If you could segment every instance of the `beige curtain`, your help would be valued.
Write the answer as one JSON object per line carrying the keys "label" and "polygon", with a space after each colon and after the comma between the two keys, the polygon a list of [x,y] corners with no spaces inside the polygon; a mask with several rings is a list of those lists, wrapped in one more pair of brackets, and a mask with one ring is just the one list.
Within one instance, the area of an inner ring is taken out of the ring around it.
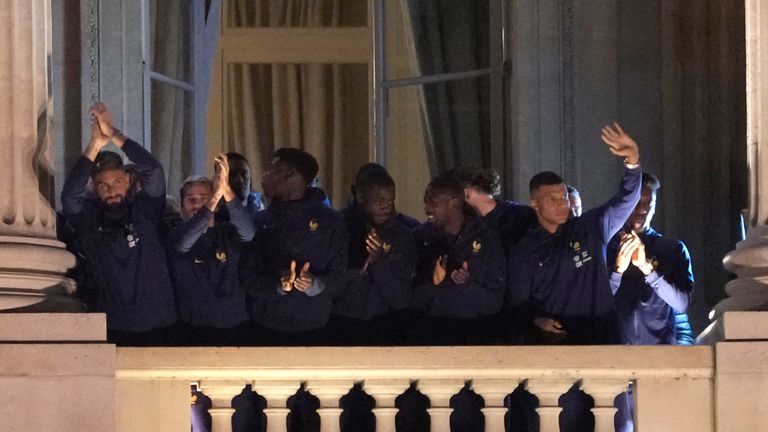
{"label": "beige curtain", "polygon": [[[258,187],[258,181],[274,150],[281,147],[301,148],[315,156],[320,166],[320,186],[328,192],[335,205],[341,205],[347,194],[344,179],[344,105],[342,101],[342,65],[320,64],[237,64],[228,68],[228,101],[227,126],[230,138],[227,148],[245,155],[250,161],[256,180],[254,186]],[[339,25],[340,6],[338,0],[291,0],[277,1],[255,0],[233,0],[228,25],[238,27],[311,27]]]}

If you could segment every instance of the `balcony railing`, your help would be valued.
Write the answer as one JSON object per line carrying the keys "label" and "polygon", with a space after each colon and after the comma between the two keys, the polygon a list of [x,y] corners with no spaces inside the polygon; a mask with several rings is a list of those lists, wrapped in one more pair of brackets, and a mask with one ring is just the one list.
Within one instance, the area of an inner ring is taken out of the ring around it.
{"label": "balcony railing", "polygon": [[714,431],[714,349],[708,346],[686,347],[663,346],[655,347],[613,346],[586,347],[492,347],[424,347],[200,348],[118,348],[116,370],[117,407],[117,430],[124,432],[156,430],[169,431],[190,431],[190,383],[196,383],[212,400],[211,414],[214,432],[232,431],[232,399],[248,385],[266,400],[267,432],[284,432],[289,411],[287,400],[302,386],[320,401],[319,414],[322,432],[340,431],[340,400],[357,382],[375,401],[376,431],[395,431],[396,398],[413,384],[431,401],[428,411],[432,431],[450,431],[450,398],[470,381],[473,390],[484,399],[485,431],[504,431],[505,398],[521,384],[540,401],[537,410],[541,432],[559,431],[559,397],[576,384],[594,399],[595,432],[614,431],[614,398],[625,390],[630,382],[634,382],[636,431]]}

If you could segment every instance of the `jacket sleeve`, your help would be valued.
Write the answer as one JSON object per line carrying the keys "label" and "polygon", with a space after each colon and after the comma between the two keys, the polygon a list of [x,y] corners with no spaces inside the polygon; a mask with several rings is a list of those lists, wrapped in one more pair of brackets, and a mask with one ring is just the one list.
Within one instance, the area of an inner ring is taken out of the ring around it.
{"label": "jacket sleeve", "polygon": [[348,256],[348,237],[345,222],[339,213],[332,233],[330,239],[328,252],[330,259],[326,268],[314,275],[315,279],[313,285],[305,294],[312,296],[317,295],[327,290],[329,295],[333,298],[337,297],[343,294],[348,280],[347,276]]}
{"label": "jacket sleeve", "polygon": [[678,313],[682,313],[686,311],[689,304],[691,295],[693,290],[694,280],[689,252],[682,242],[677,242],[676,248],[670,262],[659,269],[655,270],[650,274],[645,277],[646,282],[656,293],[663,300]]}
{"label": "jacket sleeve", "polygon": [[204,232],[209,223],[213,218],[213,213],[207,207],[203,207],[189,220],[183,223],[173,230],[169,239],[169,243],[175,252],[181,253],[185,253],[189,252],[200,237]]}
{"label": "jacket sleeve", "polygon": [[78,215],[84,210],[87,205],[86,199],[88,182],[90,178],[91,173],[95,167],[95,163],[82,155],[78,160],[67,178],[62,190],[61,197],[62,207],[63,213],[67,216],[73,216]]}
{"label": "jacket sleeve", "polygon": [[603,205],[587,212],[583,215],[582,219],[597,229],[604,243],[608,243],[611,239],[626,222],[640,199],[642,174],[642,169],[639,167],[634,169],[625,168],[624,175],[622,179],[620,190]]}
{"label": "jacket sleeve", "polygon": [[128,138],[122,148],[127,157],[135,164],[133,168],[141,175],[141,180],[142,190],[151,197],[165,199],[166,187],[164,171],[159,161],[148,151],[136,142]]}
{"label": "jacket sleeve", "polygon": [[415,276],[416,250],[412,239],[409,234],[398,238],[391,251],[379,261],[370,266],[368,270],[374,290],[379,297],[383,299],[386,304],[395,309],[401,309],[408,306],[411,301],[411,285]]}
{"label": "jacket sleeve", "polygon": [[[439,286],[423,287],[432,297],[431,309],[438,311],[443,310],[462,311],[465,317],[480,315],[491,315],[497,313],[502,306],[506,280],[505,255],[497,238],[485,238],[483,246],[484,251],[482,256],[475,260],[469,260],[469,281],[461,285],[455,284],[448,274]],[[473,267],[484,266],[480,269],[473,268]]]}
{"label": "jacket sleeve", "polygon": [[251,241],[254,237],[256,232],[256,228],[255,222],[251,213],[249,213],[246,207],[239,199],[235,198],[234,200],[226,203],[227,209],[229,216],[229,221],[237,232],[241,242],[246,242]]}
{"label": "jacket sleeve", "polygon": [[263,298],[275,296],[275,288],[279,289],[279,277],[275,273],[267,264],[263,256],[262,244],[257,237],[242,246],[238,270],[239,277],[242,288],[254,296]]}
{"label": "jacket sleeve", "polygon": [[507,262],[507,280],[503,315],[508,323],[510,329],[525,340],[532,329],[534,317],[548,317],[548,313],[544,312],[541,304],[534,294],[536,290],[536,281],[534,277],[535,263],[533,253],[523,245],[519,245],[510,252]]}

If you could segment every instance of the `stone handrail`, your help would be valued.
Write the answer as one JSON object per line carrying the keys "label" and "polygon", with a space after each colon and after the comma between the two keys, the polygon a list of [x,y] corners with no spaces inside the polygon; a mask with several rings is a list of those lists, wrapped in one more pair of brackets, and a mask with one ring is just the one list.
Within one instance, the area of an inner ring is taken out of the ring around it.
{"label": "stone handrail", "polygon": [[247,384],[266,399],[267,431],[286,431],[287,399],[303,384],[320,402],[319,413],[322,431],[339,431],[339,399],[360,381],[364,391],[376,400],[375,414],[377,431],[394,431],[396,410],[394,400],[414,381],[430,401],[429,415],[432,431],[448,431],[451,411],[449,401],[470,379],[474,391],[485,399],[486,431],[504,431],[504,398],[522,382],[539,400],[540,431],[558,431],[558,398],[576,383],[594,399],[595,431],[613,431],[613,397],[624,391],[631,380],[635,383],[636,431],[680,430],[705,432],[714,430],[713,401],[714,360],[712,347],[642,347],[622,346],[574,347],[485,346],[481,347],[330,347],[282,348],[118,348],[116,372],[117,404],[117,429],[121,431],[189,431],[189,384],[195,382],[212,400],[211,414],[215,432],[231,432],[232,400]]}

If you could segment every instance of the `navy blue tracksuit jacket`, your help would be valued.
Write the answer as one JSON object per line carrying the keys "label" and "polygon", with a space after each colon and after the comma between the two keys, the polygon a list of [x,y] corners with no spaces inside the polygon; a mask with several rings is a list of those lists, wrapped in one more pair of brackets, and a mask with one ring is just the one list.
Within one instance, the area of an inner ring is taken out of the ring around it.
{"label": "navy blue tracksuit jacket", "polygon": [[[473,216],[467,216],[461,231],[457,237],[448,239],[439,234],[429,222],[423,224],[412,231],[418,254],[418,265],[414,298],[414,307],[425,310],[431,317],[470,318],[493,315],[502,308],[506,272],[504,253],[497,234],[480,220]],[[432,277],[436,260],[441,256],[448,256],[447,276],[438,286],[433,285]],[[470,279],[466,284],[458,285],[450,279],[450,273],[460,267],[464,261],[468,262]]]}
{"label": "navy blue tracksuit jacket", "polygon": [[[650,228],[639,235],[644,244],[648,260],[654,264],[655,270],[646,276],[632,264],[623,274],[612,272],[610,279],[612,291],[615,295],[621,343],[637,345],[676,344],[676,315],[686,311],[693,290],[694,282],[690,256],[686,247],[681,241],[664,237]],[[613,267],[621,236],[617,234],[610,242],[608,248],[608,261],[609,269]]]}
{"label": "navy blue tracksuit jacket", "polygon": [[106,312],[108,331],[142,332],[172,325],[176,320],[173,291],[167,265],[165,247],[162,241],[163,223],[163,213],[165,205],[165,181],[162,166],[153,156],[133,140],[127,140],[122,149],[134,164],[132,169],[138,175],[141,187],[135,194],[125,197],[124,204],[116,208],[107,208],[97,199],[89,199],[87,186],[91,174],[95,168],[94,162],[83,156],[77,161],[64,186],[61,198],[64,214],[80,239],[80,249],[82,256],[98,287],[97,310]]}
{"label": "navy blue tracksuit jacket", "polygon": [[376,228],[377,234],[384,242],[381,256],[376,262],[368,266],[367,271],[361,272],[369,253],[365,250],[365,241],[372,227],[367,222],[356,205],[342,211],[346,224],[350,240],[349,245],[349,261],[348,282],[345,293],[336,301],[333,310],[334,314],[360,319],[368,320],[407,308],[411,302],[411,286],[416,270],[416,250],[410,233],[410,229],[397,214],[382,226]]}
{"label": "navy blue tracksuit jacket", "polygon": [[606,246],[615,233],[622,227],[639,200],[641,185],[641,169],[625,169],[620,190],[606,204],[585,213],[582,217],[570,219],[552,234],[538,226],[527,233],[510,252],[506,302],[522,320],[530,323],[535,316],[555,318],[563,324],[568,336],[562,343],[589,344],[617,342],[614,299],[610,287],[606,261]]}
{"label": "navy blue tracksuit jacket", "polygon": [[534,209],[528,206],[522,205],[512,201],[506,201],[496,200],[497,204],[495,208],[489,213],[482,217],[483,222],[498,234],[505,252],[507,252],[532,228],[538,224],[537,217]]}
{"label": "navy blue tracksuit jacket", "polygon": [[[290,202],[273,202],[267,209],[257,213],[255,217],[256,234],[253,241],[248,244],[241,260],[241,284],[250,294],[253,318],[258,323],[268,328],[280,331],[303,331],[320,329],[327,323],[332,306],[332,300],[343,291],[345,274],[347,267],[347,233],[341,213],[324,205],[325,195],[319,189],[309,188],[301,200]],[[280,278],[289,271],[291,260],[297,261],[297,274],[303,265],[308,262],[315,281],[310,289],[305,292],[294,290],[283,292],[280,286]]]}
{"label": "navy blue tracksuit jacket", "polygon": [[176,301],[180,322],[200,327],[231,328],[249,320],[245,292],[239,285],[238,270],[241,243],[252,240],[254,233],[253,223],[246,206],[236,199],[226,204],[229,222],[218,222],[212,227],[208,226],[215,214],[206,207],[201,208],[195,216],[173,229],[169,239],[171,259],[171,272],[176,292]]}

